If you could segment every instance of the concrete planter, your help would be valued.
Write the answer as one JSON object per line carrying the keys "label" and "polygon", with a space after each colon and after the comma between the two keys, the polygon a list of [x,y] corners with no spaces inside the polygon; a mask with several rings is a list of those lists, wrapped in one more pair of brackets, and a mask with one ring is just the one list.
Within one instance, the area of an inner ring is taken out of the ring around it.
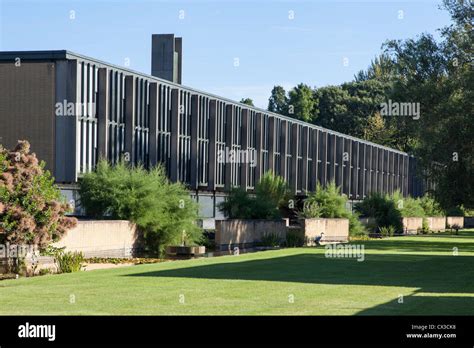
{"label": "concrete planter", "polygon": [[314,218],[312,219],[300,219],[299,222],[307,245],[314,245],[314,239],[324,233],[321,243],[342,242],[347,242],[349,239],[349,220],[342,218]]}
{"label": "concrete planter", "polygon": [[403,218],[402,219],[403,229],[404,233],[409,234],[417,234],[418,230],[422,229],[423,223],[423,218],[419,217],[405,217]]}
{"label": "concrete planter", "polygon": [[253,248],[261,239],[266,233],[270,233],[277,234],[283,242],[286,238],[286,232],[288,221],[283,219],[277,220],[253,220],[229,219],[227,220],[216,220],[216,231],[215,235],[216,251],[234,250],[235,246],[240,249]]}
{"label": "concrete planter", "polygon": [[446,226],[450,228],[454,225],[458,225],[460,228],[464,228],[464,217],[449,217],[449,215],[446,219]]}
{"label": "concrete planter", "polygon": [[426,217],[426,219],[428,223],[430,231],[436,231],[436,232],[445,230],[446,228],[446,217],[442,216],[444,217]]}

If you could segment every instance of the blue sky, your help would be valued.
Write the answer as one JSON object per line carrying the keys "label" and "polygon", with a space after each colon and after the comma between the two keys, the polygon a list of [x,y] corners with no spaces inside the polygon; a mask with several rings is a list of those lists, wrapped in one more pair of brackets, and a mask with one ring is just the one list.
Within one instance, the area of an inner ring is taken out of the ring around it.
{"label": "blue sky", "polygon": [[[301,81],[313,87],[350,81],[356,72],[367,67],[370,62],[380,51],[381,44],[388,39],[401,39],[413,37],[425,31],[438,36],[436,29],[449,24],[449,13],[438,9],[440,1],[431,0],[397,1],[328,1],[279,1],[273,0],[223,1],[201,0],[188,1],[132,0],[89,0],[73,1],[38,0],[34,1],[0,0],[0,50],[41,50],[66,49],[122,66],[128,58],[133,70],[150,73],[151,33],[174,33],[183,38],[183,84],[236,100],[246,97],[253,98],[257,106],[266,108],[271,88],[278,83],[288,89]],[[240,66],[234,64],[236,57]]]}

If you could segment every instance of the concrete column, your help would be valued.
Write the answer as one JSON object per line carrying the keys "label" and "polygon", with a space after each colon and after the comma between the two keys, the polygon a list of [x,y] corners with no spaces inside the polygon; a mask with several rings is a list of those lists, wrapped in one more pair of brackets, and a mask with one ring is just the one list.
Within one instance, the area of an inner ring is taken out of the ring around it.
{"label": "concrete column", "polygon": [[328,154],[328,136],[329,136],[327,132],[320,132],[320,142],[322,154],[321,161],[321,169],[322,167],[321,176],[321,183],[324,187],[327,184],[328,180],[327,170]]}
{"label": "concrete column", "polygon": [[302,181],[301,186],[301,190],[304,191],[308,191],[308,157],[309,137],[309,131],[310,131],[309,127],[303,127],[302,138],[301,140],[302,144],[302,162],[303,160],[302,167],[301,179]]}
{"label": "concrete column", "polygon": [[216,131],[217,131],[216,127],[217,123],[216,120],[217,108],[217,104],[216,100],[210,100],[209,107],[209,166],[208,171],[209,175],[208,182],[208,190],[213,191],[216,189],[215,183],[216,169],[217,165],[216,158]]}
{"label": "concrete column", "polygon": [[131,164],[135,164],[135,153],[134,149],[135,141],[135,110],[136,98],[135,77],[130,75],[125,77],[125,144],[124,148],[125,152],[130,160],[129,163]]}
{"label": "concrete column", "polygon": [[342,183],[343,181],[342,189],[344,194],[345,193],[350,199],[350,161],[351,153],[350,148],[351,140],[349,139],[344,138],[342,139],[343,143],[343,156],[342,160],[343,168]]}
{"label": "concrete column", "polygon": [[150,102],[150,114],[149,137],[149,155],[151,168],[152,167],[156,166],[158,162],[158,123],[160,99],[159,92],[159,85],[156,83],[150,83]]}
{"label": "concrete column", "polygon": [[274,163],[274,159],[275,139],[275,118],[271,116],[269,118],[268,134],[269,138],[268,159],[269,157],[269,170],[273,171],[275,173]]}
{"label": "concrete column", "polygon": [[255,169],[255,183],[259,182],[261,177],[263,174],[263,170],[262,151],[261,153],[263,138],[263,114],[261,113],[257,113],[255,114],[256,120],[256,136],[255,147],[257,158],[257,165]]}
{"label": "concrete column", "polygon": [[[249,109],[242,109],[242,117],[241,140],[242,138],[241,146],[241,150],[247,150],[249,142]],[[247,191],[248,183],[249,163],[244,163],[239,164],[241,165],[240,169],[241,171],[240,176],[241,174],[241,187]],[[257,166],[256,170],[258,170],[259,162],[257,159]]]}
{"label": "concrete column", "polygon": [[281,176],[286,180],[287,180],[287,174],[285,169],[286,167],[286,158],[287,146],[286,141],[287,143],[287,138],[288,126],[289,122],[285,120],[281,120],[281,147],[280,156],[281,160],[280,167]]}
{"label": "concrete column", "polygon": [[179,122],[180,118],[180,92],[178,88],[173,88],[171,92],[171,131],[170,156],[171,160],[170,169],[170,178],[172,182],[178,182],[179,150],[179,138],[180,126]]}
{"label": "concrete column", "polygon": [[191,96],[191,155],[190,153],[191,161],[191,178],[190,185],[192,189],[197,189],[199,184],[198,161],[203,159],[198,158],[198,130],[200,117],[203,117],[200,114],[200,97],[195,94]]}
{"label": "concrete column", "polygon": [[293,193],[297,193],[298,185],[298,149],[300,140],[299,137],[299,124],[292,124],[292,142],[291,147],[292,165],[290,169],[291,171],[291,175],[290,186],[292,189]]}
{"label": "concrete column", "polygon": [[[233,130],[234,126],[233,122],[235,110],[235,107],[232,105],[227,105],[225,111],[226,109],[226,147],[230,152],[233,148],[232,146],[234,141],[233,136]],[[233,169],[234,165],[233,163],[225,163],[225,184],[224,186],[226,191],[230,190],[233,185],[232,184],[234,177]]]}
{"label": "concrete column", "polygon": [[98,88],[97,107],[98,129],[98,156],[103,159],[107,159],[108,149],[108,130],[109,108],[109,93],[108,72],[107,68],[98,68]]}
{"label": "concrete column", "polygon": [[316,129],[312,129],[313,134],[311,147],[313,151],[312,164],[313,169],[312,170],[312,174],[311,183],[312,181],[311,190],[313,191],[315,190],[318,182],[319,176],[320,175],[318,170],[319,150],[319,141],[320,131]]}

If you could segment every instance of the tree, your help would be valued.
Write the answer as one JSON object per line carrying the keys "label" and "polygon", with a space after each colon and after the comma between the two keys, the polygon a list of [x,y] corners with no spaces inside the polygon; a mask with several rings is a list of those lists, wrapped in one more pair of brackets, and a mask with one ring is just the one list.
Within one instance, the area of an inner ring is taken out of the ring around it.
{"label": "tree", "polygon": [[308,86],[302,83],[299,84],[289,92],[288,111],[288,116],[307,122],[311,122],[313,118],[313,110],[316,103],[313,97],[313,90]]}
{"label": "tree", "polygon": [[288,110],[287,111],[288,98],[285,89],[281,86],[274,86],[274,87],[271,92],[271,95],[269,99],[268,111],[273,112],[284,115],[286,115]]}
{"label": "tree", "polygon": [[162,254],[168,245],[180,245],[184,241],[188,244],[198,243],[203,231],[195,224],[198,217],[198,205],[191,197],[183,185],[179,183],[170,183],[164,169],[160,166],[147,170],[140,166],[132,167],[120,163],[112,167],[105,161],[99,161],[95,171],[84,175],[80,182],[80,193],[82,206],[86,209],[87,214],[96,218],[104,217],[129,220],[136,223],[143,235],[148,250],[154,253]]}
{"label": "tree", "polygon": [[242,98],[240,101],[240,103],[245,104],[250,106],[254,106],[253,100],[250,98]]}
{"label": "tree", "polygon": [[33,244],[44,250],[51,242],[58,241],[66,232],[77,224],[77,219],[64,215],[72,209],[63,199],[59,189],[54,185],[54,181],[49,172],[44,170],[45,162],[39,162],[34,153],[30,155],[30,144],[26,141],[18,141],[17,147],[9,151],[0,146],[0,236],[3,236],[4,241],[13,244]]}

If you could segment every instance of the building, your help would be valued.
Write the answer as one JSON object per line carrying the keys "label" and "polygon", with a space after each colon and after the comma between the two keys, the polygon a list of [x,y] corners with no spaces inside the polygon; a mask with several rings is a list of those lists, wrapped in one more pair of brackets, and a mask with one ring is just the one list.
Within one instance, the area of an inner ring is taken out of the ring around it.
{"label": "building", "polygon": [[[203,217],[219,216],[215,205],[224,199],[226,190],[237,185],[251,191],[264,172],[271,170],[285,178],[296,195],[313,190],[318,182],[324,184],[334,179],[351,200],[361,200],[370,192],[391,192],[398,190],[416,196],[422,193],[422,185],[415,175],[416,160],[406,153],[243,104],[181,85],[182,41],[171,34],[152,36],[152,75],[144,74],[68,51],[38,51],[0,52],[0,143],[7,147],[15,146],[17,139],[27,139],[39,158],[46,161],[47,166],[66,194],[73,198],[75,185],[82,174],[92,170],[101,156],[114,164],[122,158],[133,163],[141,163],[147,167],[163,163],[171,180],[184,182],[200,203]],[[245,150],[256,155],[256,162],[230,161],[223,154],[227,150],[236,153]]]}

